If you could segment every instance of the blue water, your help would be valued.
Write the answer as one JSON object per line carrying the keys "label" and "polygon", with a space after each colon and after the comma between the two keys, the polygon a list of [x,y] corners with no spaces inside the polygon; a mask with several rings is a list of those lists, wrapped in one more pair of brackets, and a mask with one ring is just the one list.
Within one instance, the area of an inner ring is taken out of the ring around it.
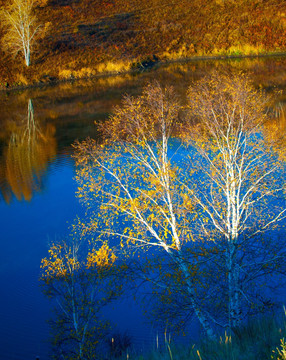
{"label": "blue water", "polygon": [[[69,227],[76,216],[82,214],[83,210],[75,195],[76,187],[74,167],[70,145],[76,138],[83,139],[96,133],[94,121],[106,118],[111,111],[113,105],[118,104],[123,95],[130,92],[131,87],[133,93],[139,92],[143,83],[152,78],[162,79],[166,75],[157,73],[145,78],[126,80],[126,85],[113,85],[104,90],[100,84],[80,89],[73,87],[69,89],[48,89],[33,93],[31,91],[23,95],[12,94],[0,99],[3,110],[0,115],[0,186],[4,180],[2,169],[5,165],[1,152],[5,153],[8,142],[2,135],[5,131],[6,122],[10,119],[21,119],[26,112],[28,98],[33,97],[35,117],[44,130],[47,122],[55,127],[54,139],[57,144],[57,155],[49,158],[46,170],[42,170],[40,188],[33,189],[31,201],[18,201],[14,195],[8,205],[0,196],[0,287],[1,291],[0,302],[0,360],[35,360],[37,356],[42,360],[50,360],[49,329],[47,321],[51,316],[51,308],[49,300],[40,292],[39,281],[41,259],[47,255],[50,242],[63,238],[70,232]],[[131,298],[123,300],[120,304],[111,304],[106,312],[122,331],[127,330],[133,335],[133,342],[140,347],[155,340],[156,331],[146,325],[141,311]],[[182,84],[189,83],[180,67],[170,82],[179,87],[184,92]]]}
{"label": "blue water", "polygon": [[82,210],[75,196],[76,183],[73,179],[74,173],[73,161],[68,158],[63,158],[50,166],[48,173],[44,179],[45,183],[44,190],[39,193],[35,193],[30,202],[23,201],[18,203],[15,199],[8,205],[0,201],[1,225],[0,277],[1,298],[0,317],[1,321],[0,332],[0,351],[2,359],[35,359],[37,355],[42,359],[48,359],[48,327],[46,321],[50,316],[48,300],[41,293],[38,282],[40,271],[40,260],[46,256],[49,242],[66,235],[70,224],[75,216]]}

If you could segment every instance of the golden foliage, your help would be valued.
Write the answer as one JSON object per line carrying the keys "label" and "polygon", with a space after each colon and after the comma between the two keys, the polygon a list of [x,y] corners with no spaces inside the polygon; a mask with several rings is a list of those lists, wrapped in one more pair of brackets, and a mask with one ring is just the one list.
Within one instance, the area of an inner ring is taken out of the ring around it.
{"label": "golden foliage", "polygon": [[173,158],[180,148],[180,144],[171,138],[181,129],[178,125],[180,105],[173,89],[169,87],[164,88],[157,83],[147,85],[142,95],[134,98],[128,96],[124,99],[122,107],[117,107],[109,121],[103,124],[101,128],[104,140],[101,145],[90,139],[76,145],[77,178],[78,184],[78,195],[81,201],[89,208],[97,207],[99,214],[96,218],[92,216],[91,224],[100,237],[107,236],[121,240],[121,246],[126,246],[132,249],[151,247],[164,250],[171,259],[178,272],[184,279],[188,294],[191,299],[193,306],[209,336],[213,335],[212,329],[208,326],[208,322],[197,308],[195,301],[194,280],[189,272],[190,267],[183,257],[183,248],[193,240],[190,224],[196,217],[193,205],[185,196],[184,181],[191,181],[188,177],[188,173],[178,166]]}
{"label": "golden foliage", "polygon": [[131,62],[123,61],[106,61],[108,62],[101,63],[96,66],[96,71],[99,73],[116,73],[116,74],[129,71],[131,68]]}
{"label": "golden foliage", "polygon": [[[187,105],[182,109],[172,88],[164,88],[157,83],[149,84],[140,96],[134,97],[126,96],[121,107],[117,107],[109,120],[100,126],[103,140],[99,143],[90,139],[76,145],[78,196],[88,209],[97,209],[98,215],[92,214],[88,225],[102,237],[108,236],[133,250],[154,247],[165,251],[174,267],[172,274],[166,271],[166,277],[172,279],[172,283],[184,284],[178,293],[188,295],[188,301],[208,335],[213,338],[213,331],[204,313],[205,297],[198,298],[198,294],[206,291],[213,285],[200,279],[215,276],[203,267],[196,269],[197,259],[210,256],[219,269],[219,284],[225,283],[225,295],[230,301],[222,310],[229,327],[237,326],[241,320],[243,299],[241,295],[240,268],[249,266],[243,259],[253,255],[251,250],[257,234],[271,228],[278,221],[284,218],[285,208],[269,207],[269,201],[283,192],[278,174],[280,163],[267,147],[262,135],[262,127],[268,116],[266,111],[271,104],[271,98],[252,85],[248,77],[243,73],[231,74],[214,72],[192,84],[187,93]],[[256,255],[265,256],[271,261],[274,254],[262,245],[256,248]],[[170,298],[170,287],[164,293],[160,292],[167,303]],[[185,256],[189,249],[196,250],[189,258]],[[201,249],[194,246],[192,242],[201,243]],[[203,246],[207,240],[211,245]],[[174,138],[179,136],[182,142]],[[180,110],[184,112],[181,117]]]}
{"label": "golden foliage", "polygon": [[[35,0],[32,14],[43,26],[37,28],[38,48],[33,53],[38,61],[33,62],[33,76],[28,77],[29,85],[33,80],[40,81],[48,74],[56,79],[84,78],[104,73],[123,73],[130,70],[133,64],[140,64],[147,58],[152,58],[154,54],[158,60],[175,60],[184,58],[206,56],[237,56],[276,53],[285,50],[285,16],[286,10],[285,3],[278,0],[235,1],[201,0],[173,2],[153,0],[146,6],[137,0],[109,2],[105,1],[99,4],[98,0],[87,0],[59,6],[45,0]],[[0,74],[0,84],[8,82],[10,86],[15,86],[14,75],[19,72],[18,64],[11,60],[5,61],[4,68],[10,67],[11,71]]]}
{"label": "golden foliage", "polygon": [[88,253],[87,258],[86,266],[89,270],[89,268],[93,268],[95,265],[99,270],[102,268],[107,268],[111,267],[114,263],[116,259],[116,257],[112,250],[113,249],[110,249],[107,243],[105,243],[97,250],[93,249],[92,251]]}
{"label": "golden foliage", "polygon": [[105,335],[109,326],[108,322],[101,319],[100,312],[103,307],[121,294],[122,288],[122,284],[117,284],[115,273],[111,268],[115,261],[115,256],[105,243],[98,251],[89,251],[88,244],[74,233],[70,240],[50,245],[49,254],[46,258],[42,259],[41,266],[42,273],[41,282],[44,294],[55,300],[55,309],[56,317],[53,318],[52,326],[53,334],[53,342],[55,357],[64,350],[66,359],[93,359],[96,355],[98,345]]}
{"label": "golden foliage", "polygon": [[70,276],[77,270],[80,268],[80,263],[76,259],[72,253],[71,249],[67,249],[61,245],[53,244],[48,251],[50,257],[42,259],[41,268],[44,272],[44,276],[47,280],[50,279],[65,277]]}
{"label": "golden foliage", "polygon": [[36,39],[39,33],[39,25],[37,25],[37,18],[34,13],[35,0],[11,0],[7,10],[2,10],[0,14],[1,21],[6,31],[5,35],[2,40],[2,44],[9,50],[15,53],[22,52],[24,56],[26,65],[29,66],[32,46]]}

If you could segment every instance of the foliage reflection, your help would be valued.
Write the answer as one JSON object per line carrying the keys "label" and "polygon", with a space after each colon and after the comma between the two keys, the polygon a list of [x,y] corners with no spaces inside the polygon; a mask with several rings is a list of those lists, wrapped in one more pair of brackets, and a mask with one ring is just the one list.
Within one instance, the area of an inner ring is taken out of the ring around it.
{"label": "foliage reflection", "polygon": [[23,122],[10,122],[8,125],[8,131],[10,135],[4,154],[4,170],[2,169],[6,184],[1,186],[1,192],[7,203],[11,201],[12,194],[19,200],[31,200],[34,192],[39,191],[42,187],[42,178],[47,168],[47,164],[55,157],[56,153],[55,127],[49,124],[43,128],[36,120],[34,114],[34,107],[31,99],[29,99],[27,115]]}

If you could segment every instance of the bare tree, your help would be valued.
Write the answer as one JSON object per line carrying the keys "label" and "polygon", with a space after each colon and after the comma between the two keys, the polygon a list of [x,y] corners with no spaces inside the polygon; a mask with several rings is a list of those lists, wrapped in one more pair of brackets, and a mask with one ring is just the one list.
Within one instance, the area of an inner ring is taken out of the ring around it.
{"label": "bare tree", "polygon": [[30,60],[32,48],[33,45],[39,32],[40,27],[37,23],[37,19],[34,13],[35,0],[11,0],[11,2],[6,10],[1,11],[1,20],[2,26],[6,29],[6,33],[3,39],[3,45],[11,51],[16,54],[22,52],[24,56],[26,66],[30,66]]}

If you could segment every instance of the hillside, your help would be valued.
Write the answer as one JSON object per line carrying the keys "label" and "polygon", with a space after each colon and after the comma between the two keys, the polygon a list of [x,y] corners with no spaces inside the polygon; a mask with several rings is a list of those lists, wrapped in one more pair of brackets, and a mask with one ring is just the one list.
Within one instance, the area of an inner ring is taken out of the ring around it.
{"label": "hillside", "polygon": [[[87,77],[102,73],[127,71],[133,68],[143,68],[159,61],[174,60],[184,58],[207,56],[242,55],[250,55],[280,53],[286,52],[286,4],[284,0],[182,0],[178,2],[173,0],[151,0],[147,2],[136,0],[37,0],[34,11],[42,30],[42,34],[33,50],[30,67],[26,68],[21,54],[13,57],[1,47],[0,80],[0,88],[30,85],[34,83],[44,83],[59,80]],[[1,9],[7,7],[7,0],[0,0]],[[0,34],[2,38],[6,29],[2,28]]]}

